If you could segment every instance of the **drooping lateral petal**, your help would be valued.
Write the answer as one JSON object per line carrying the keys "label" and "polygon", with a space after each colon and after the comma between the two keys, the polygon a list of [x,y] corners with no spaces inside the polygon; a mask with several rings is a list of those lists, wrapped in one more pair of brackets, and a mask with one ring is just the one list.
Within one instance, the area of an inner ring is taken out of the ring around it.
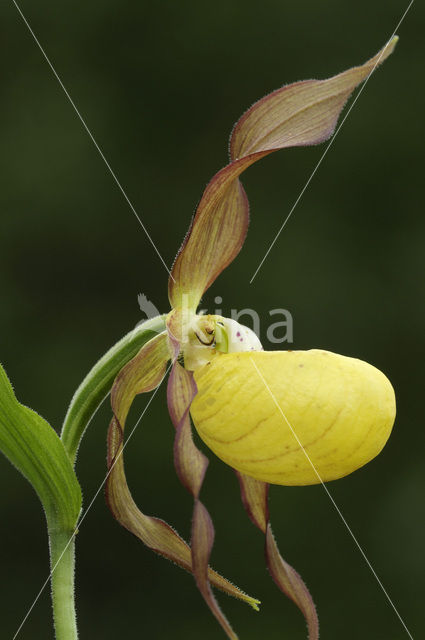
{"label": "drooping lateral petal", "polygon": [[216,618],[230,640],[237,640],[238,636],[234,632],[227,619],[222,612],[212,592],[208,575],[208,564],[214,540],[214,527],[210,516],[204,505],[199,500],[195,500],[192,527],[192,537],[191,541],[192,551],[192,565],[196,583],[201,593],[213,614]]}
{"label": "drooping lateral petal", "polygon": [[181,332],[181,315],[180,310],[173,310],[167,320],[168,333],[174,353],[173,357],[174,363],[169,378],[167,388],[167,401],[169,413],[176,430],[176,435],[174,445],[174,460],[177,473],[181,482],[194,497],[198,496],[209,460],[198,450],[193,441],[190,420],[188,416],[191,403],[196,394],[197,389],[192,374],[184,369],[177,361],[180,349],[180,343],[177,337]]}
{"label": "drooping lateral petal", "polygon": [[[192,572],[191,550],[187,544],[170,525],[158,518],[145,515],[139,510],[132,497],[125,478],[123,452],[123,433],[129,408],[136,394],[153,389],[161,382],[166,370],[166,365],[171,356],[167,342],[167,335],[163,333],[146,343],[136,356],[122,369],[115,382],[111,394],[111,401],[114,414],[108,433],[108,466],[109,474],[106,485],[106,498],[108,505],[116,519],[147,546],[159,554],[171,560],[189,572]],[[246,602],[255,608],[256,602],[210,568],[208,577],[213,585],[227,593]]]}
{"label": "drooping lateral petal", "polygon": [[272,532],[270,523],[268,523],[266,534],[266,559],[268,568],[273,579],[280,590],[293,600],[303,614],[307,624],[309,635],[309,640],[317,640],[319,637],[319,623],[315,606],[312,598],[307,588],[300,575],[287,563],[283,559],[280,554]]}
{"label": "drooping lateral petal", "polygon": [[196,386],[193,379],[193,374],[185,369],[176,361],[169,379],[167,393],[169,410],[176,430],[175,445],[174,449],[176,470],[182,483],[194,497],[194,507],[192,525],[191,545],[192,555],[192,568],[196,583],[207,604],[229,638],[236,640],[237,637],[220,608],[211,590],[208,569],[208,565],[214,539],[214,529],[212,521],[205,507],[199,499],[199,494],[208,464],[208,459],[198,450],[193,441],[189,413],[190,405],[196,393]]}
{"label": "drooping lateral petal", "polygon": [[268,506],[267,502],[268,496],[268,484],[240,473],[236,472],[240,485],[243,504],[251,520],[265,535],[265,552],[267,565],[273,579],[281,591],[291,598],[301,611],[306,619],[309,635],[309,640],[317,640],[319,636],[319,625],[315,606],[311,596],[304,582],[297,572],[287,563],[283,559],[280,554],[274,538],[269,520]]}
{"label": "drooping lateral petal", "polygon": [[181,367],[179,363],[175,362],[168,380],[167,399],[170,416],[176,429],[174,448],[174,460],[177,473],[181,482],[196,499],[199,494],[208,464],[208,460],[195,445],[193,441],[189,415],[190,405],[196,393],[196,387],[192,374]]}
{"label": "drooping lateral petal", "polygon": [[117,376],[111,391],[111,406],[117,420],[123,427],[130,407],[137,394],[150,391],[156,388],[164,377],[167,363],[171,356],[166,332],[164,331],[147,342],[140,350],[137,355],[124,366]]}
{"label": "drooping lateral petal", "polygon": [[268,497],[269,484],[244,475],[237,471],[236,474],[239,480],[242,500],[245,509],[252,523],[264,533],[266,532],[267,524],[269,520]]}
{"label": "drooping lateral petal", "polygon": [[383,62],[393,50],[397,41],[396,36],[375,56],[363,65],[349,70],[326,80],[309,80],[288,85],[273,92],[254,104],[235,125],[230,142],[231,163],[216,174],[206,188],[199,204],[190,228],[176,259],[169,282],[169,298],[173,307],[188,305],[192,309],[196,308],[203,293],[236,256],[241,248],[246,235],[249,218],[249,207],[245,192],[238,178],[241,173],[256,161],[272,152],[286,147],[317,144],[327,139],[334,130],[340,113],[346,101],[356,86],[367,78],[375,66]]}
{"label": "drooping lateral petal", "polygon": [[108,433],[108,467],[112,469],[107,481],[106,494],[107,503],[113,514],[119,523],[135,535],[147,546],[159,554],[175,562],[191,573],[191,560],[189,547],[171,527],[161,519],[145,515],[139,510],[132,497],[126,481],[122,451],[123,433],[117,420],[113,418]]}

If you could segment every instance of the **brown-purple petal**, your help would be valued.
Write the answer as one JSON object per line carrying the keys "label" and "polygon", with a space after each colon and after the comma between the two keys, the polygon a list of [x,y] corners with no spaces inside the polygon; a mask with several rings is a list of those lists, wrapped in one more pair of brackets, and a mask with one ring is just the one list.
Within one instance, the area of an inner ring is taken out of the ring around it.
{"label": "brown-purple petal", "polygon": [[243,504],[251,520],[265,535],[265,552],[267,565],[273,579],[281,591],[294,601],[305,617],[308,626],[309,640],[319,640],[319,626],[317,614],[313,600],[305,584],[299,574],[287,563],[283,559],[280,554],[273,535],[269,521],[268,504],[268,484],[240,473],[236,472],[240,485]]}
{"label": "brown-purple petal", "polygon": [[236,124],[233,130],[230,143],[230,151],[232,162],[253,153],[281,149],[287,147],[317,144],[329,138],[334,130],[341,111],[346,101],[354,89],[370,75],[392,52],[398,39],[395,35],[376,55],[361,66],[354,67],[333,77],[323,80],[307,80],[287,85],[269,94],[258,101],[247,110]]}
{"label": "brown-purple petal", "polygon": [[186,370],[175,360],[169,380],[167,394],[169,410],[176,430],[174,453],[176,470],[182,483],[194,498],[191,541],[192,559],[192,568],[196,583],[205,601],[227,635],[232,640],[238,639],[220,608],[212,592],[208,572],[208,565],[214,539],[214,527],[208,511],[198,498],[208,464],[208,459],[198,450],[193,441],[189,411],[191,403],[197,391],[192,372]]}
{"label": "brown-purple petal", "polygon": [[270,153],[286,147],[317,144],[329,138],[334,130],[342,108],[355,87],[369,76],[372,71],[391,54],[397,41],[395,36],[378,54],[361,66],[355,67],[326,80],[308,80],[288,85],[273,92],[255,103],[239,120],[234,127],[230,142],[231,163],[217,173],[206,187],[191,225],[175,261],[169,281],[169,299],[173,308],[185,306],[192,310],[196,309],[203,294],[217,277],[233,260],[240,251],[246,236],[249,220],[249,204],[244,190],[239,180],[240,174],[252,164]]}
{"label": "brown-purple petal", "polygon": [[[167,336],[164,332],[146,343],[136,356],[121,370],[116,379],[111,394],[111,401],[114,414],[108,433],[108,469],[109,473],[106,485],[106,500],[115,518],[146,545],[161,555],[171,560],[192,574],[192,561],[190,547],[171,526],[161,519],[143,514],[134,502],[126,481],[123,454],[123,431],[129,409],[136,394],[148,391],[156,387],[164,377],[167,362],[171,356]],[[209,567],[208,573],[211,584],[232,596],[242,600],[256,608],[258,601],[248,596],[216,572]]]}

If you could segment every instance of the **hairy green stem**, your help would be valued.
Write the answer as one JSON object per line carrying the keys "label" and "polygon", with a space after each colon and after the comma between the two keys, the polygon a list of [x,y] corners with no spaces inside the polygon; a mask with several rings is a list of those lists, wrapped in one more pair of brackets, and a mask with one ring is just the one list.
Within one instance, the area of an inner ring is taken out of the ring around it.
{"label": "hairy green stem", "polygon": [[76,640],[78,637],[75,608],[74,595],[74,575],[75,553],[75,542],[73,532],[66,531],[60,531],[49,528],[50,557],[51,567],[51,582],[53,611],[56,640]]}
{"label": "hairy green stem", "polygon": [[[146,342],[159,333],[165,330],[165,316],[159,316],[143,323],[125,336],[110,349],[94,366],[77,389],[67,412],[61,434],[61,440],[73,465],[75,462],[80,442],[91,419],[111,389],[114,379],[123,366],[134,356]],[[74,533],[57,527],[55,521],[48,526],[50,548],[52,599],[56,640],[77,640],[78,636],[76,621],[74,593],[75,543]]]}
{"label": "hairy green stem", "polygon": [[91,419],[104,399],[110,391],[114,380],[119,371],[130,359],[134,357],[143,345],[157,334],[165,330],[165,314],[146,321],[125,336],[110,349],[94,366],[78,388],[72,400],[65,418],[62,430],[61,439],[72,463],[74,464],[81,439]]}

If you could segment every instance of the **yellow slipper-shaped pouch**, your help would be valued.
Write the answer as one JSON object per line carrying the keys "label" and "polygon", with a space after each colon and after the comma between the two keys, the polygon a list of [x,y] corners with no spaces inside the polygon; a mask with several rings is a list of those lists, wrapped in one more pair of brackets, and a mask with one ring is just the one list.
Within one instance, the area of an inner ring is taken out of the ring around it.
{"label": "yellow slipper-shaped pouch", "polygon": [[395,399],[392,385],[382,372],[364,361],[321,350],[314,349],[307,351],[266,352],[262,351],[223,354],[197,370],[195,376],[198,392],[191,406],[192,419],[201,438],[218,457],[238,471],[268,483],[287,485],[308,485],[343,477],[367,463],[379,453],[389,437],[395,418]]}

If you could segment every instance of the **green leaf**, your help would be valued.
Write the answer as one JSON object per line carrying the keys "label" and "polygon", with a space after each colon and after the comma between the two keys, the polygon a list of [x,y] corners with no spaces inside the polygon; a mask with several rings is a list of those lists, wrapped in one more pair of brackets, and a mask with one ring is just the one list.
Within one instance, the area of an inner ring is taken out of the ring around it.
{"label": "green leaf", "polygon": [[45,511],[49,528],[72,531],[75,527],[81,508],[81,490],[69,459],[62,443],[55,431],[44,419],[35,412],[21,404],[16,397],[4,369],[0,365],[0,449],[9,460],[26,478],[37,492]]}

